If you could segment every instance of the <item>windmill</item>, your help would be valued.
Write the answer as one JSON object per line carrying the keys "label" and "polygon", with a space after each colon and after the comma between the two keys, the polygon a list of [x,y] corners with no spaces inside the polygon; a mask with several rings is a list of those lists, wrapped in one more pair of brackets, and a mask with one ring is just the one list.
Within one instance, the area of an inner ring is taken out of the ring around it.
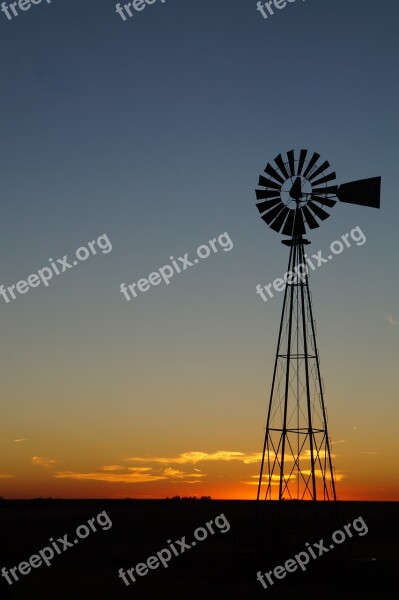
{"label": "windmill", "polygon": [[330,216],[327,210],[333,208],[337,201],[375,208],[380,208],[381,177],[377,177],[336,185],[336,173],[330,169],[330,162],[321,160],[319,154],[302,150],[296,154],[292,149],[285,158],[280,153],[274,160],[274,164],[268,163],[259,180],[260,189],[256,189],[257,207],[263,221],[275,231],[290,237],[282,241],[290,250],[285,290],[274,367],[257,495],[257,499],[298,500],[336,500],[335,478],[324,395],[312,302],[307,271],[303,269],[307,258],[304,247],[310,243],[305,237],[307,229],[315,229]]}

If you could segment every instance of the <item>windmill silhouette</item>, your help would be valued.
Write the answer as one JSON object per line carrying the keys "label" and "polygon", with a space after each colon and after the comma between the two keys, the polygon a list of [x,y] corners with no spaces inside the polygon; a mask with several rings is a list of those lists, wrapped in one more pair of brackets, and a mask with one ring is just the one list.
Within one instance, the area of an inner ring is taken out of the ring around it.
{"label": "windmill silhouette", "polygon": [[263,221],[275,231],[290,237],[281,241],[290,248],[287,274],[297,274],[287,277],[276,352],[257,495],[257,499],[298,500],[336,500],[335,475],[332,463],[331,441],[328,433],[327,418],[312,302],[307,271],[304,267],[307,257],[303,248],[311,242],[304,238],[307,229],[315,229],[330,216],[326,209],[331,209],[337,201],[375,208],[380,208],[381,177],[377,177],[336,185],[336,173],[330,170],[330,162],[321,160],[318,153],[309,154],[305,149],[296,154],[292,149],[284,160],[281,153],[274,160],[274,165],[268,164],[259,179],[260,189],[256,189],[257,207]]}

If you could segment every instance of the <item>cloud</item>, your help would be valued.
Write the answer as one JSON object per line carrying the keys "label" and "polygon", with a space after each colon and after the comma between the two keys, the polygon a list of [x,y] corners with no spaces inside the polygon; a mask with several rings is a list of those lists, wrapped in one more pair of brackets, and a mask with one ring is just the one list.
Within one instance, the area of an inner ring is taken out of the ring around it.
{"label": "cloud", "polygon": [[17,439],[13,440],[13,442],[18,443],[26,441],[28,441],[27,438],[20,438],[22,439]]}
{"label": "cloud", "polygon": [[[173,465],[196,464],[202,462],[228,462],[235,461],[247,465],[260,463],[262,458],[262,453],[247,453],[236,451],[221,450],[211,453],[194,451],[183,453],[173,457],[131,457],[126,460],[133,462],[157,463],[161,465]],[[310,450],[305,450],[300,457],[303,460],[310,460]],[[288,454],[285,457],[285,462],[290,463],[294,462],[294,457]],[[320,450],[318,459],[323,460],[325,457],[325,450]],[[270,452],[270,458],[274,460],[274,456]],[[331,452],[331,457],[335,458],[336,455]],[[200,472],[200,470],[195,468],[195,471]]]}
{"label": "cloud", "polygon": [[148,472],[154,470],[150,467],[128,467],[127,471],[142,472]]}
{"label": "cloud", "polygon": [[206,476],[204,474],[192,473],[188,473],[169,467],[165,469],[164,469],[163,473],[168,477],[181,479],[188,478],[198,478]]}
{"label": "cloud", "polygon": [[117,465],[108,465],[101,467],[99,471],[80,473],[69,471],[55,472],[54,477],[60,479],[64,479],[101,481],[111,483],[147,483],[162,480],[179,480],[186,483],[192,483],[194,478],[199,483],[201,477],[206,476],[196,473],[187,473],[181,470],[169,467],[161,469],[155,469],[152,467],[124,467]]}
{"label": "cloud", "polygon": [[15,475],[8,474],[4,474],[0,473],[0,479],[4,479],[15,478]]}
{"label": "cloud", "polygon": [[164,474],[169,477],[175,477],[180,478],[186,474],[182,471],[168,467],[169,468],[164,469]]}
{"label": "cloud", "polygon": [[[316,451],[314,451],[315,459],[316,461],[318,455],[318,458],[323,459],[327,457],[328,456],[326,450],[321,449],[318,453],[317,457],[316,455]],[[306,449],[304,454],[301,455],[301,458],[310,460],[311,456],[311,451],[308,449]],[[331,458],[336,458],[336,455],[332,452],[330,450],[330,454]]]}
{"label": "cloud", "polygon": [[399,322],[390,314],[388,312],[385,316],[387,321],[390,325],[397,326],[399,326]]}
{"label": "cloud", "polygon": [[[344,477],[343,473],[339,473],[335,472],[334,474],[334,478],[335,482],[339,482],[343,480],[345,478]],[[323,475],[321,470],[315,469],[315,477],[318,478],[322,478]],[[328,471],[325,473],[325,477],[326,481],[331,481],[331,476],[329,472]],[[301,470],[302,474],[306,475],[310,475],[312,471],[308,470]]]}
{"label": "cloud", "polygon": [[376,452],[368,451],[359,452],[362,454],[371,455],[377,455],[380,453]]}
{"label": "cloud", "polygon": [[200,480],[188,480],[183,483],[191,484],[200,483],[204,483]]}
{"label": "cloud", "polygon": [[136,470],[131,470],[127,473],[98,472],[88,473],[78,473],[67,471],[54,473],[55,478],[63,479],[86,480],[101,481],[111,483],[144,483],[167,479],[167,477],[162,475],[156,475],[148,473],[144,473],[141,469]]}
{"label": "cloud", "polygon": [[33,458],[32,456],[32,464],[33,464],[47,468],[49,468],[56,464],[58,462],[55,460],[50,458],[34,456]]}
{"label": "cloud", "polygon": [[[241,483],[249,485],[257,486],[259,482],[259,475],[254,475],[250,477],[255,480],[253,481],[241,481]],[[274,486],[279,485],[280,477],[279,475],[274,475],[274,473],[271,477],[272,481],[271,482],[271,486]],[[268,479],[267,475],[264,475],[262,479],[262,486],[268,483]],[[291,474],[291,479],[293,480],[297,477],[293,474],[292,476]],[[289,475],[288,473],[284,476],[288,479]]]}
{"label": "cloud", "polygon": [[122,471],[126,468],[124,466],[114,465],[107,465],[100,468],[104,471],[112,471],[110,472],[117,471]]}
{"label": "cloud", "polygon": [[134,462],[140,462],[166,464],[195,464],[199,462],[228,461],[238,461],[246,464],[250,464],[260,462],[262,457],[262,453],[246,453],[234,451],[221,450],[211,453],[196,451],[186,452],[173,457],[132,457],[127,460]]}
{"label": "cloud", "polygon": [[[247,453],[237,451],[221,450],[212,452],[193,451],[182,453],[172,457],[129,457],[126,461],[136,463],[146,463],[150,466],[138,466],[124,467],[120,465],[105,465],[92,472],[81,473],[70,471],[55,472],[54,478],[103,481],[111,483],[140,483],[153,482],[161,480],[176,480],[182,483],[201,483],[206,476],[201,470],[195,467],[189,468],[187,472],[183,470],[182,465],[195,465],[202,462],[239,462],[245,465],[252,465],[260,462],[262,458],[262,453]],[[309,459],[309,451],[305,451],[301,457],[304,461]],[[291,456],[287,455],[284,461],[292,463],[295,459]],[[278,477],[276,474],[273,478],[273,485],[277,484]],[[257,481],[245,481],[250,485],[257,485]],[[320,452],[320,459],[324,458],[324,452]],[[257,474],[254,478],[258,478]]]}

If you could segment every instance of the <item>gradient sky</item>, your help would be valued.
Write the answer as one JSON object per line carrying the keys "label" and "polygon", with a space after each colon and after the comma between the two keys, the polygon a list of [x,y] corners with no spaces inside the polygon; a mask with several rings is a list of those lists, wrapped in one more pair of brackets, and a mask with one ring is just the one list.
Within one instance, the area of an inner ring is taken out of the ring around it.
{"label": "gradient sky", "polygon": [[[264,304],[255,291],[256,284],[268,284],[285,272],[288,255],[279,235],[266,227],[256,211],[254,189],[264,166],[280,152],[308,147],[330,161],[340,182],[382,175],[382,210],[338,204],[327,221],[311,235],[312,251],[327,251],[330,243],[359,225],[368,242],[350,248],[312,274],[311,281],[321,360],[340,499],[399,499],[398,460],[399,287],[397,274],[398,168],[397,0],[378,3],[373,0],[299,0],[264,21],[252,0],[159,0],[124,23],[116,14],[114,0],[55,0],[33,7],[10,21],[0,12],[1,284],[8,286],[95,239],[106,233],[112,244],[112,253],[100,254],[7,304],[0,296],[1,342],[0,496],[8,498],[47,497],[162,497],[176,495],[210,495],[214,498],[254,498],[268,402],[282,294]],[[128,303],[118,289],[122,282],[132,283],[214,238],[227,231],[235,246],[230,252],[219,252]]]}

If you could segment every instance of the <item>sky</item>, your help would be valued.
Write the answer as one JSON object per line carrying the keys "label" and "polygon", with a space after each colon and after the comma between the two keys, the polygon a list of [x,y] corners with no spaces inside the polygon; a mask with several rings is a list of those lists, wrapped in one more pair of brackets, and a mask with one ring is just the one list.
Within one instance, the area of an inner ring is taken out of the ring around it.
{"label": "sky", "polygon": [[[8,288],[53,263],[66,270],[15,295],[0,296],[1,341],[0,348],[0,496],[7,498],[55,497],[70,498],[162,498],[173,495],[255,499],[283,293],[263,302],[255,286],[268,284],[285,273],[289,255],[281,236],[267,227],[256,210],[254,189],[266,164],[290,149],[315,151],[330,162],[340,182],[382,176],[381,211],[338,202],[320,228],[311,232],[311,252],[327,254],[330,244],[359,226],[367,242],[349,247],[310,275],[310,279],[339,499],[399,500],[398,462],[399,287],[397,273],[397,225],[399,213],[396,191],[398,149],[397,1],[348,0],[297,0],[264,19],[253,0],[157,0],[125,21],[116,13],[114,0],[45,0],[10,20],[0,12],[0,197],[0,284]],[[165,280],[127,299],[119,286],[136,283],[175,259],[195,256],[197,247],[216,239],[218,251]],[[77,249],[97,241],[97,252],[67,268]]]}

